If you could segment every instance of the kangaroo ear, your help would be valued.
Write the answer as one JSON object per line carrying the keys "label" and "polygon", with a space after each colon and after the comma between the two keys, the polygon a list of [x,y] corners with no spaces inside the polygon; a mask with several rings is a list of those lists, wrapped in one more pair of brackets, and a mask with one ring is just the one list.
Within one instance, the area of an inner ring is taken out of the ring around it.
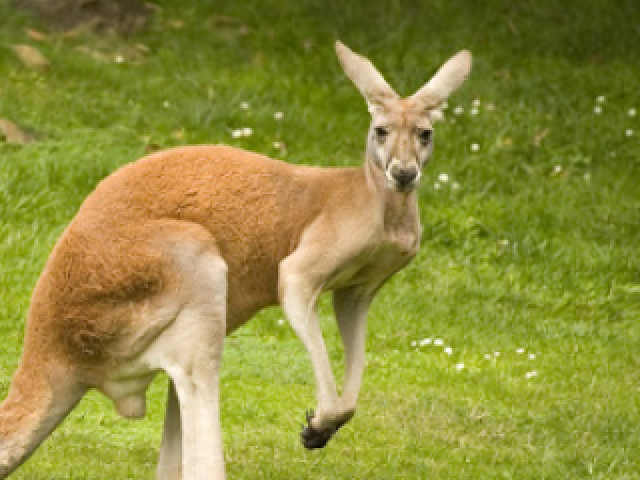
{"label": "kangaroo ear", "polygon": [[347,76],[354,84],[366,100],[368,104],[370,112],[385,105],[390,100],[394,100],[399,98],[382,76],[369,60],[355,53],[339,41],[336,41],[335,46],[336,53],[344,72]]}
{"label": "kangaroo ear", "polygon": [[436,73],[428,83],[426,84],[411,97],[421,103],[425,109],[437,109],[455,90],[459,88],[469,75],[472,64],[472,54],[467,50],[462,50],[449,59]]}

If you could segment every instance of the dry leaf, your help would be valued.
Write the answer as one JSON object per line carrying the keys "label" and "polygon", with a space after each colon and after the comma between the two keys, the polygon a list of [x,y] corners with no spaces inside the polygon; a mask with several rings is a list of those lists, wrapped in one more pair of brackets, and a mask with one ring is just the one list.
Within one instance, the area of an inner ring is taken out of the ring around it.
{"label": "dry leaf", "polygon": [[29,45],[13,45],[12,49],[23,64],[29,68],[42,72],[46,71],[49,67],[49,61],[35,48]]}
{"label": "dry leaf", "polygon": [[112,60],[108,55],[98,51],[92,49],[86,46],[82,45],[74,48],[75,51],[89,56],[98,61],[105,62]]}
{"label": "dry leaf", "polygon": [[22,145],[35,142],[35,137],[25,131],[20,127],[12,122],[4,118],[0,118],[0,132],[4,135],[6,143],[13,144]]}
{"label": "dry leaf", "polygon": [[237,18],[225,15],[214,15],[211,19],[212,24],[216,27],[238,27],[242,26],[242,22]]}
{"label": "dry leaf", "polygon": [[534,136],[533,143],[534,147],[539,147],[542,141],[549,133],[549,129],[545,128]]}
{"label": "dry leaf", "polygon": [[223,15],[214,15],[210,20],[212,26],[220,31],[225,31],[226,33],[230,33],[245,36],[250,33],[250,29],[248,25],[244,24],[240,19],[234,17]]}
{"label": "dry leaf", "polygon": [[136,44],[121,49],[116,53],[116,57],[119,56],[125,61],[130,64],[140,64],[144,62],[149,52],[149,47],[143,44]]}
{"label": "dry leaf", "polygon": [[155,13],[160,12],[162,11],[162,7],[154,3],[150,2],[145,2],[145,7],[149,10]]}
{"label": "dry leaf", "polygon": [[146,45],[141,43],[138,43],[134,45],[134,49],[141,53],[146,54],[147,54],[150,52],[150,48]]}
{"label": "dry leaf", "polygon": [[49,35],[46,34],[42,32],[31,28],[27,28],[26,31],[27,35],[31,38],[38,41],[46,41],[49,39]]}
{"label": "dry leaf", "polygon": [[71,29],[65,31],[61,36],[61,38],[77,38],[91,33],[99,29],[103,24],[103,19],[101,19],[99,15],[97,15],[78,23]]}

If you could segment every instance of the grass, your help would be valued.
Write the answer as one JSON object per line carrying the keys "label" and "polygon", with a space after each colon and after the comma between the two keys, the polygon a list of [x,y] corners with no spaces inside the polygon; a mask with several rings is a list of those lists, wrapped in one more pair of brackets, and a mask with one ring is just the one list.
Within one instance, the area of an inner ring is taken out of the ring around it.
{"label": "grass", "polygon": [[[493,0],[478,6],[461,0],[344,2],[312,0],[301,2],[183,2],[164,0],[151,28],[132,37],[57,34],[0,2],[0,115],[33,130],[40,141],[21,147],[0,142],[0,394],[5,395],[18,360],[30,292],[58,235],[96,183],[114,169],[153,148],[192,143],[226,143],[262,152],[289,162],[326,165],[360,164],[368,120],[364,103],[340,71],[331,47],[336,37],[371,58],[401,94],[412,94],[456,49],[469,48],[475,53],[474,73],[466,86],[451,100],[446,121],[437,125],[435,157],[427,168],[420,194],[424,238],[419,257],[380,291],[370,314],[367,366],[357,416],[321,451],[305,452],[297,438],[305,411],[314,405],[313,378],[306,354],[277,309],[267,310],[227,340],[223,378],[222,415],[229,478],[548,478],[640,479],[640,293],[639,224],[640,124],[629,110],[640,106],[638,51],[640,16],[634,0],[570,2]],[[159,378],[149,390],[149,418],[134,424],[118,418],[108,400],[91,393],[12,479],[64,479],[153,478],[163,419],[165,378]],[[39,74],[22,66],[8,47],[21,42],[35,45],[52,62],[48,74]],[[320,302],[326,340],[339,376],[342,364],[339,340],[326,297]],[[28,38],[28,27],[49,33],[45,41]],[[251,137],[232,138],[233,129],[252,127]],[[425,345],[427,339],[442,339],[443,346]]]}

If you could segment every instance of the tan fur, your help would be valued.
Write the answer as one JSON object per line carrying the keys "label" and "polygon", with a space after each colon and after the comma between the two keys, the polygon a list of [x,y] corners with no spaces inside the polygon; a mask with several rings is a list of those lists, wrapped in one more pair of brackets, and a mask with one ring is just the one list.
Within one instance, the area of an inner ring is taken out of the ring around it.
{"label": "tan fur", "polygon": [[[421,129],[432,129],[428,114],[433,102],[420,100],[453,89],[443,74],[432,95],[426,85],[419,96],[400,100],[368,61],[339,44],[335,47],[345,70],[368,101],[373,117],[364,168],[325,169],[292,165],[226,146],[181,147],[157,153],[121,168],[99,184],[56,244],[37,284],[30,305],[23,356],[8,397],[0,408],[0,478],[8,474],[27,456],[89,388],[98,388],[113,399],[121,414],[134,418],[144,414],[144,390],[159,368],[168,371],[172,385],[158,478],[217,478],[224,475],[220,455],[212,462],[201,455],[188,456],[199,447],[191,442],[209,442],[189,422],[198,407],[200,423],[211,422],[208,432],[218,429],[216,386],[222,336],[244,323],[261,308],[280,303],[312,357],[318,392],[318,408],[303,436],[308,449],[320,446],[353,414],[364,361],[364,321],[371,298],[381,285],[416,254],[421,232],[414,184],[400,188],[394,175],[403,169],[421,168],[431,153],[431,146],[420,143],[416,136]],[[344,394],[338,397],[313,308],[321,290],[336,290],[336,312],[345,343],[348,370]],[[456,64],[453,81],[458,82],[470,65]],[[383,123],[389,132],[384,141],[375,138],[375,128]],[[186,386],[194,377],[194,388],[206,387],[194,397]],[[209,396],[215,409],[209,413],[200,399]],[[218,434],[210,447],[222,450]]]}
{"label": "tan fur", "polygon": [[[46,296],[53,321],[63,325],[74,324],[74,330],[86,330],[88,338],[111,341],[127,328],[128,319],[105,318],[86,309],[95,304],[98,312],[104,312],[106,303],[114,306],[158,293],[166,281],[167,260],[163,255],[164,244],[181,225],[201,225],[209,232],[214,232],[215,241],[231,270],[229,325],[243,322],[259,308],[277,303],[276,295],[278,262],[294,248],[304,224],[304,218],[297,218],[293,206],[312,201],[312,193],[296,180],[293,167],[261,156],[227,147],[205,146],[180,148],[159,153],[122,168],[102,182],[84,204],[54,250],[37,288],[35,298]],[[203,242],[213,241],[203,232]],[[76,333],[64,332],[77,337]]]}

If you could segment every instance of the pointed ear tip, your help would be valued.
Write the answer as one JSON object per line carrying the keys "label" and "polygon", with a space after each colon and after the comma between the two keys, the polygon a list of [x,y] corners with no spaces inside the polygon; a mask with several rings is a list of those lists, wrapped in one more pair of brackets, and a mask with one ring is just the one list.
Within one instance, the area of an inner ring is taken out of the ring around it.
{"label": "pointed ear tip", "polygon": [[335,51],[339,54],[347,50],[347,48],[340,40],[336,40],[334,44]]}
{"label": "pointed ear tip", "polygon": [[458,57],[459,56],[469,63],[470,64],[471,64],[473,60],[473,56],[471,51],[467,49],[464,49],[457,53]]}

